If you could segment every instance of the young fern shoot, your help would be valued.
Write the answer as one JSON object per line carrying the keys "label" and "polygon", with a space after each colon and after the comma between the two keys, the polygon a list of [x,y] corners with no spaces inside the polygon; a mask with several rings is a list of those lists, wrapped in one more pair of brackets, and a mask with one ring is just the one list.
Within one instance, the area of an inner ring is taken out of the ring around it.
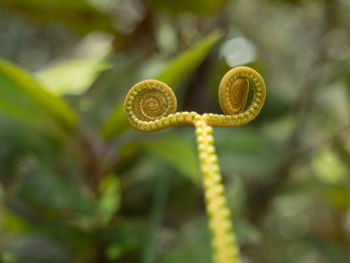
{"label": "young fern shoot", "polygon": [[[131,88],[126,97],[124,105],[126,117],[133,128],[143,132],[153,132],[183,124],[191,124],[195,126],[197,139],[198,150],[203,186],[205,193],[206,208],[209,219],[209,225],[212,235],[212,244],[214,252],[214,263],[239,263],[239,249],[234,235],[230,213],[225,195],[214,145],[214,139],[212,135],[212,126],[233,127],[246,124],[253,120],[260,112],[265,101],[266,89],[264,81],[260,74],[248,67],[241,66],[231,69],[221,80],[219,88],[219,99],[220,105],[225,115],[219,114],[205,114],[201,115],[195,112],[176,112],[176,98],[171,88],[164,83],[156,80],[146,80],[138,83]],[[252,84],[254,92],[253,98],[246,108],[250,83]]]}

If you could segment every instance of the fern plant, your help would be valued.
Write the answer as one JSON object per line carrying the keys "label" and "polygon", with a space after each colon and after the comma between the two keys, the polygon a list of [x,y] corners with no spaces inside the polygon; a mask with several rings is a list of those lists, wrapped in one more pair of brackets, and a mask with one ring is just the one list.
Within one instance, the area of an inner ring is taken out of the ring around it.
{"label": "fern plant", "polygon": [[[190,124],[195,125],[199,159],[202,176],[202,181],[205,194],[206,208],[209,219],[209,225],[212,235],[212,245],[214,252],[214,263],[239,263],[239,249],[234,235],[230,212],[228,206],[217,157],[215,151],[212,126],[233,127],[246,124],[253,120],[260,112],[264,104],[266,93],[266,87],[262,76],[251,68],[242,66],[231,69],[221,80],[218,93],[220,105],[225,115],[213,114],[205,114],[201,115],[195,112],[179,112],[175,113],[177,104],[175,94],[167,84],[156,80],[147,80],[139,82],[129,90],[124,103],[125,114],[131,126],[136,129],[143,132],[153,132],[182,124]],[[253,86],[254,94],[248,106],[247,105],[250,82]]]}

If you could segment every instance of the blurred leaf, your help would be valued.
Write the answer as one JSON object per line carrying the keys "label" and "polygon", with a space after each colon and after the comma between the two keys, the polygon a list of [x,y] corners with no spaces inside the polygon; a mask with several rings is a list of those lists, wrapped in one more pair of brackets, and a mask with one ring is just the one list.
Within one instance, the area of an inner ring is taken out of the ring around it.
{"label": "blurred leaf", "polygon": [[[166,83],[171,86],[175,85],[179,81],[190,72],[194,70],[205,58],[209,52],[212,46],[222,37],[222,33],[218,31],[215,31],[208,36],[195,46],[187,50],[181,54],[168,64],[162,72],[155,78]],[[111,139],[115,136],[121,133],[130,127],[125,117],[124,109],[123,104],[118,104],[115,108],[113,112],[110,117],[106,120],[102,127],[103,136],[107,139]]]}
{"label": "blurred leaf", "polygon": [[133,249],[135,249],[136,245],[137,245],[136,241],[135,241],[131,239],[128,239],[122,242],[117,242],[113,243],[107,247],[105,254],[109,261],[113,261],[118,259],[123,255]]}
{"label": "blurred leaf", "polygon": [[102,130],[103,134],[106,139],[111,139],[115,136],[130,128],[129,124],[125,116],[124,109],[124,103],[120,103],[114,110],[112,114],[102,126]]}
{"label": "blurred leaf", "polygon": [[344,186],[339,186],[330,189],[327,194],[328,198],[328,202],[332,205],[332,207],[337,209],[339,211],[346,212],[350,206],[350,192],[348,187]]}
{"label": "blurred leaf", "polygon": [[212,249],[210,249],[210,233],[208,228],[207,221],[202,217],[192,216],[189,221],[183,224],[177,229],[172,234],[172,242],[169,242],[168,246],[161,250],[159,256],[159,262],[170,263],[176,263],[180,262],[185,263],[191,263],[195,262],[208,263],[212,262]]}
{"label": "blurred leaf", "polygon": [[178,81],[191,71],[195,69],[205,58],[209,52],[211,48],[223,35],[221,31],[215,31],[209,35],[199,43],[193,47],[179,55],[179,56],[170,63],[167,66],[155,79],[162,81],[166,83],[170,86],[174,86]]}
{"label": "blurred leaf", "polygon": [[219,8],[219,7],[223,6],[226,1],[227,0],[194,0],[190,1],[182,0],[147,0],[147,3],[153,7],[157,8],[164,9],[171,12],[190,12],[198,14],[205,14],[213,12]]}
{"label": "blurred leaf", "polygon": [[99,30],[100,31],[105,31],[115,33],[117,33],[108,14],[94,7],[89,1],[83,0],[52,0],[48,1],[42,0],[0,0],[0,7],[5,7],[13,10],[33,20],[44,23],[49,22],[60,21],[71,27],[81,33],[86,33]]}
{"label": "blurred leaf", "polygon": [[168,163],[172,166],[182,174],[186,176],[194,182],[197,183],[199,180],[199,167],[197,159],[197,155],[196,150],[193,144],[188,143],[188,141],[183,139],[179,136],[168,136],[160,140],[149,142],[143,143],[147,151],[162,160]]}
{"label": "blurred leaf", "polygon": [[17,256],[12,252],[10,251],[4,251],[0,253],[0,258],[1,262],[6,263],[14,263],[18,262]]}
{"label": "blurred leaf", "polygon": [[224,174],[240,173],[244,175],[248,175],[256,177],[255,179],[265,180],[264,175],[268,175],[276,165],[279,159],[275,156],[279,154],[280,146],[278,141],[275,141],[254,132],[248,128],[244,127],[239,127],[235,128],[226,128],[214,129],[215,144],[217,149],[220,165]]}
{"label": "blurred leaf", "polygon": [[153,202],[150,214],[149,221],[149,225],[147,233],[145,240],[144,248],[142,258],[142,263],[150,263],[155,262],[156,242],[156,237],[159,229],[161,225],[162,219],[164,216],[167,204],[171,186],[171,177],[168,173],[168,166],[162,166],[164,167],[157,166],[156,179],[154,190]]}
{"label": "blurred leaf", "polygon": [[77,124],[77,116],[73,110],[62,100],[43,89],[32,77],[28,72],[4,60],[0,59],[0,111],[4,114],[28,124],[43,124],[46,126],[48,120],[52,119],[63,128],[68,129],[74,128]]}
{"label": "blurred leaf", "polygon": [[319,179],[324,183],[329,184],[343,184],[346,180],[349,174],[349,172],[346,166],[342,161],[337,154],[330,149],[321,149],[315,153],[312,159],[312,166],[317,177]]}
{"label": "blurred leaf", "polygon": [[[132,164],[130,168],[125,171],[121,172],[123,174],[120,179],[121,188],[123,191],[128,188],[141,183],[142,184],[148,181],[151,176],[157,173],[157,167],[159,164],[159,160],[155,159],[153,156],[149,155],[145,155],[140,158],[130,159],[128,164]],[[135,145],[138,144],[142,149],[142,147],[141,143],[135,143]]]}
{"label": "blurred leaf", "polygon": [[49,212],[60,217],[83,216],[92,212],[92,205],[79,191],[56,174],[45,164],[38,162],[32,174],[26,176],[20,189],[19,192],[20,197],[24,200],[43,211]]}
{"label": "blurred leaf", "polygon": [[109,66],[105,58],[111,49],[112,39],[110,35],[98,33],[92,33],[86,37],[65,57],[45,67],[36,73],[38,80],[42,82],[47,89],[56,94],[62,94],[66,93],[73,94],[80,94],[86,90],[96,79],[100,72],[108,68]]}
{"label": "blurred leaf", "polygon": [[4,215],[3,225],[4,227],[7,231],[18,232],[16,233],[24,232],[28,230],[30,230],[30,224],[23,218],[14,213],[10,212],[12,211],[7,210],[5,214],[4,212],[5,217]]}
{"label": "blurred leaf", "polygon": [[102,181],[99,186],[100,197],[98,201],[98,205],[99,217],[101,218],[102,224],[106,225],[109,221],[114,215],[116,211],[118,211],[120,204],[120,189],[118,177],[115,174],[111,173],[106,176]]}
{"label": "blurred leaf", "polygon": [[214,133],[215,143],[220,151],[247,153],[257,153],[268,150],[268,147],[273,147],[273,141],[259,134],[255,133],[252,129],[245,127],[238,127],[233,130],[230,128],[215,128]]}
{"label": "blurred leaf", "polygon": [[[133,168],[127,172],[127,175],[123,174],[122,187],[124,188],[139,181],[144,179],[145,175],[148,176],[156,173],[155,169],[159,164],[160,161],[166,164],[167,167],[171,166],[179,173],[190,179],[193,183],[199,183],[199,168],[198,164],[197,153],[194,142],[189,141],[187,136],[168,135],[157,140],[146,141],[146,140],[139,141],[139,140],[128,143],[123,145],[117,159],[116,163],[117,169],[122,169],[123,166],[128,166],[128,164],[132,162]],[[136,156],[146,157],[136,161],[137,157]],[[146,151],[146,154],[142,155],[139,154]],[[193,139],[193,135],[189,138]]]}
{"label": "blurred leaf", "polygon": [[86,90],[95,80],[100,72],[108,68],[108,64],[104,60],[98,61],[91,59],[70,59],[70,60],[58,62],[54,65],[42,71],[37,74],[39,80],[52,92],[56,94],[80,94]]}

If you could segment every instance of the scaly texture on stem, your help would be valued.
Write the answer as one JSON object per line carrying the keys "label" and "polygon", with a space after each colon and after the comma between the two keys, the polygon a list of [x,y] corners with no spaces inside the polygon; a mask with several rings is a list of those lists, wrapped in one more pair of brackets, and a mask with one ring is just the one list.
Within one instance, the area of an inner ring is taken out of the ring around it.
{"label": "scaly texture on stem", "polygon": [[[237,67],[226,73],[221,82],[219,88],[219,100],[221,108],[226,115],[212,114],[210,113],[201,115],[195,112],[181,112],[175,113],[176,109],[176,98],[171,88],[164,83],[156,80],[148,80],[140,82],[131,88],[127,95],[124,105],[126,116],[131,126],[140,131],[145,132],[152,132],[178,125],[185,124],[191,124],[195,126],[196,130],[198,149],[201,170],[203,177],[203,185],[205,193],[206,208],[209,218],[209,226],[213,236],[214,263],[239,263],[239,249],[232,231],[232,223],[230,217],[230,213],[224,193],[224,187],[221,181],[221,177],[213,143],[212,126],[232,127],[246,124],[255,118],[261,110],[265,101],[266,91],[265,83],[259,73],[252,69],[247,67]],[[249,84],[253,86],[254,94],[252,99],[246,108],[249,90]]]}
{"label": "scaly texture on stem", "polygon": [[214,251],[214,263],[239,263],[239,252],[235,237],[232,231],[232,225],[230,217],[230,211],[227,204],[227,200],[224,193],[224,187],[222,183],[222,178],[220,174],[220,170],[218,164],[218,160],[213,143],[214,139],[212,135],[213,128],[207,124],[206,121],[202,116],[198,115],[195,121],[198,150],[201,170],[203,177],[203,185],[205,193],[206,208],[209,219],[209,227],[212,233],[212,244]]}

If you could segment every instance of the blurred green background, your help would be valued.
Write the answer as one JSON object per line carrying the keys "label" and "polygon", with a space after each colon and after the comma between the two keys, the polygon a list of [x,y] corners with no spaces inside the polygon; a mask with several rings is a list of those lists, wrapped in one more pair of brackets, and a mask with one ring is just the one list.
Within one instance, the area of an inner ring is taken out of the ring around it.
{"label": "blurred green background", "polygon": [[243,127],[214,129],[214,136],[227,195],[244,263],[350,263],[350,1],[343,0],[107,0],[0,0],[0,263],[100,263],[109,262],[132,263],[211,263],[210,241],[201,186],[193,127],[182,126],[151,134],[144,134],[129,128],[123,113],[123,101],[128,89],[140,80],[156,78],[168,83],[175,91],[178,101],[178,110],[220,113],[217,92],[220,79],[232,66],[248,65],[261,73],[267,85],[267,100],[261,113],[253,122]]}

